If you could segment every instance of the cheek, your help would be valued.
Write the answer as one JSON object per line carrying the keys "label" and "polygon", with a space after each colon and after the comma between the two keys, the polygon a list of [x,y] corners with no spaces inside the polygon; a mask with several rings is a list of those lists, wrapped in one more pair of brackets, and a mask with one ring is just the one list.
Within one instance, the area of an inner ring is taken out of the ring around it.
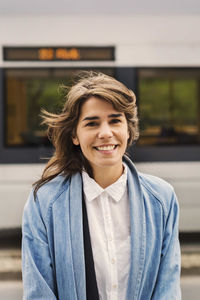
{"label": "cheek", "polygon": [[92,140],[90,136],[85,134],[80,134],[78,138],[79,138],[79,142],[82,152],[87,151],[92,145]]}
{"label": "cheek", "polygon": [[123,131],[122,129],[121,136],[123,140],[125,141],[123,142],[127,142],[127,141],[129,138],[130,137],[128,128],[127,125],[124,129]]}
{"label": "cheek", "polygon": [[131,138],[130,137],[130,131],[128,127],[127,129],[127,139]]}
{"label": "cheek", "polygon": [[129,138],[129,132],[127,131],[125,135],[125,138],[127,142]]}

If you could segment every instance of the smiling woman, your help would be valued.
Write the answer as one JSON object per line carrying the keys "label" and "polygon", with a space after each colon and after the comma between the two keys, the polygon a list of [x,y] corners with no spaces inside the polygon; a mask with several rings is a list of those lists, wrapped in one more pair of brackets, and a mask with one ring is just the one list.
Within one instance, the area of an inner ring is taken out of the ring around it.
{"label": "smiling woman", "polygon": [[49,136],[55,148],[55,153],[46,166],[41,179],[37,181],[24,209],[22,250],[24,293],[24,299],[32,300],[38,298],[44,299],[119,300],[156,300],[181,299],[180,292],[180,253],[178,237],[178,203],[172,187],[167,183],[159,178],[138,173],[133,163],[125,154],[126,149],[132,142],[138,138],[138,125],[136,101],[134,93],[115,79],[101,73],[89,73],[74,85],[66,96],[66,103],[61,113],[57,115],[43,111],[44,123],[48,125]]}
{"label": "smiling woman", "polygon": [[91,97],[82,106],[78,123],[75,137],[73,137],[73,143],[76,145],[80,145],[82,153],[89,163],[92,168],[94,178],[97,183],[104,188],[115,182],[122,174],[122,158],[127,147],[127,143],[129,136],[127,122],[124,113],[120,113],[115,110],[111,104],[106,101],[96,97]]}

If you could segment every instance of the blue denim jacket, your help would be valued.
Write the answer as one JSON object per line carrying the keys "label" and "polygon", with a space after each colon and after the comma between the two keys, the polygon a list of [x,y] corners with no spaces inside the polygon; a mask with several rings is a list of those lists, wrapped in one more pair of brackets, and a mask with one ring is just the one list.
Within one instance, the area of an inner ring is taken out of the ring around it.
{"label": "blue denim jacket", "polygon": [[[35,299],[48,300],[86,300],[86,291],[82,215],[82,176],[78,173],[67,180],[61,174],[38,190],[36,202],[33,198],[32,192],[24,208],[23,221],[22,257],[23,265],[24,299],[29,300]],[[175,194],[172,187],[162,179],[152,176],[138,173],[130,159],[124,158],[128,168],[128,188],[130,203],[131,241],[131,253],[130,270],[126,300],[180,300],[180,250],[178,238],[178,206]]]}

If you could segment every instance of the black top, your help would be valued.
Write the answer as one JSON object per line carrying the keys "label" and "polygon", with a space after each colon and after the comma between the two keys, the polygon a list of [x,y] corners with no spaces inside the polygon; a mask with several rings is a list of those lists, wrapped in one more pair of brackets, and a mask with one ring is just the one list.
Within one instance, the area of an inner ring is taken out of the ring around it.
{"label": "black top", "polygon": [[89,229],[86,207],[84,197],[83,198],[82,204],[83,212],[83,226],[84,246],[85,262],[86,282],[86,295],[87,300],[99,300],[98,288],[97,286],[96,277],[95,273],[93,256],[91,244]]}

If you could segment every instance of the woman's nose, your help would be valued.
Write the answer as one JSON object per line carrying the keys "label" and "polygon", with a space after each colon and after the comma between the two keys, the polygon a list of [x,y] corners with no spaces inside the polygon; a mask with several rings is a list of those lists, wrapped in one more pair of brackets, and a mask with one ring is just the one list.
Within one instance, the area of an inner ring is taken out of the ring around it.
{"label": "woman's nose", "polygon": [[99,129],[98,136],[98,138],[102,139],[105,138],[111,138],[113,135],[113,133],[110,126],[108,125],[110,124],[102,124]]}

